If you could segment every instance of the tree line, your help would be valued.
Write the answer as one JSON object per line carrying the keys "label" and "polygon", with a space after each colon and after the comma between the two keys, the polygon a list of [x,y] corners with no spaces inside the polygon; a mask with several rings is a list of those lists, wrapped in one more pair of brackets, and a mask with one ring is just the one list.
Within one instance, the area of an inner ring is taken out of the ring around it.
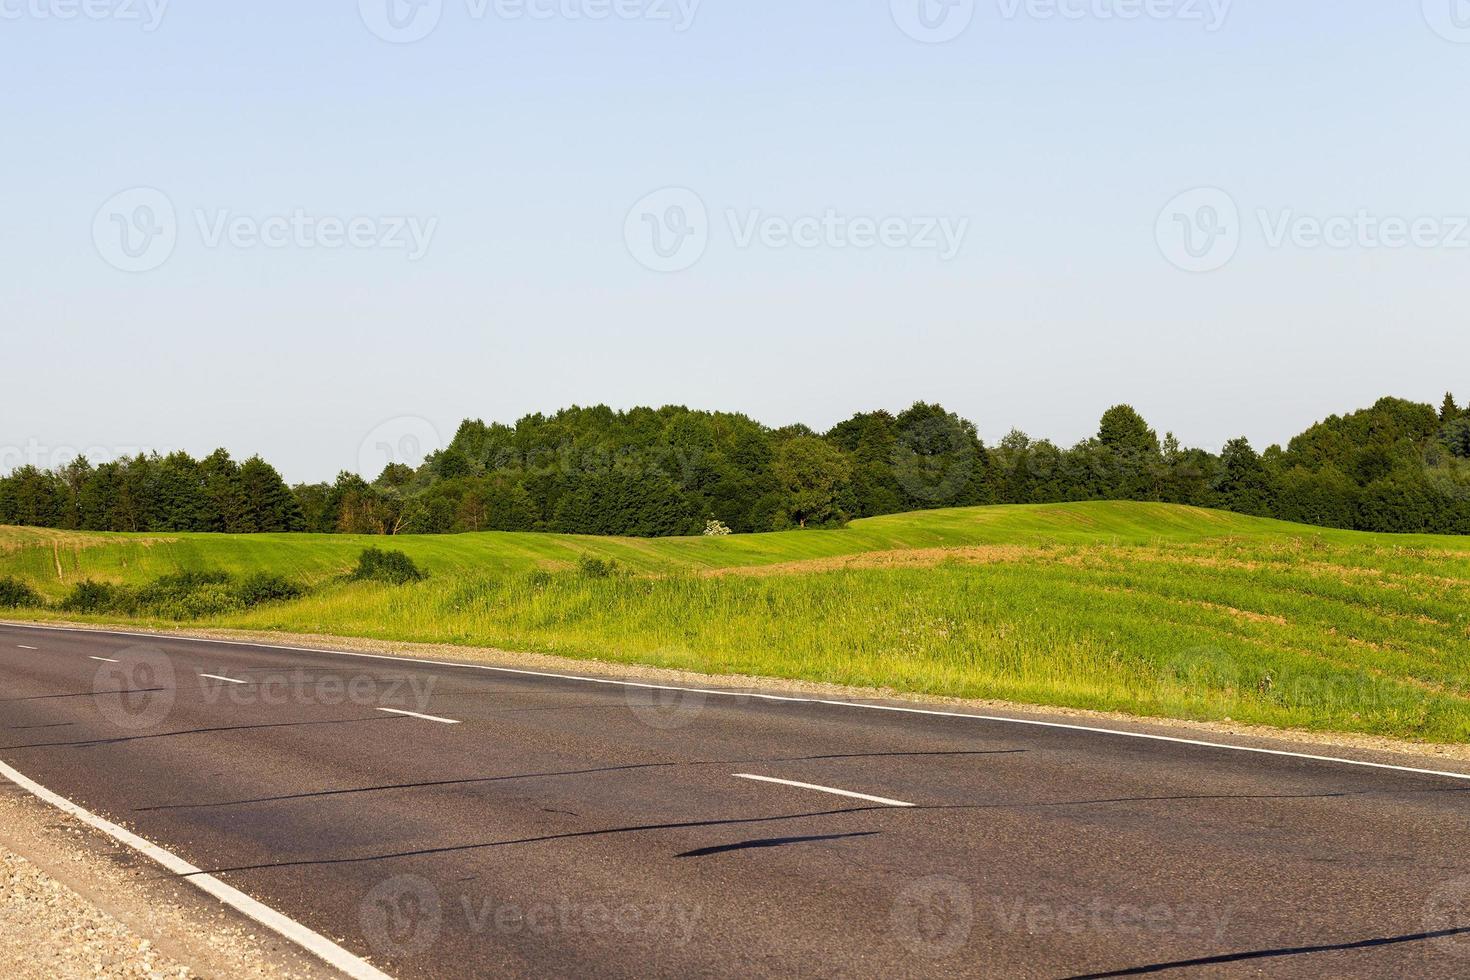
{"label": "tree line", "polygon": [[512,425],[465,421],[450,444],[416,468],[393,463],[371,480],[345,471],[334,482],[290,486],[259,456],[237,463],[222,449],[199,461],[184,453],[143,455],[94,466],[83,458],[49,472],[29,465],[0,480],[0,523],[95,531],[201,532],[446,533],[493,530],[660,536],[698,533],[713,520],[735,532],[839,526],[850,519],[942,507],[1119,499],[1189,504],[1324,526],[1391,532],[1470,533],[1470,411],[1447,395],[1441,408],[1387,397],[1368,409],[1327,419],[1281,446],[1258,453],[1245,438],[1230,440],[1218,454],[1182,446],[1171,433],[1161,438],[1133,408],[1122,404],[1106,411],[1094,436],[1066,449],[1015,430],[994,446],[985,445],[973,424],[935,404],[919,403],[896,415],[885,411],[860,413],[821,434],[799,424],[773,429],[740,414],[698,411],[676,406],[615,411],[602,405],[527,416]]}

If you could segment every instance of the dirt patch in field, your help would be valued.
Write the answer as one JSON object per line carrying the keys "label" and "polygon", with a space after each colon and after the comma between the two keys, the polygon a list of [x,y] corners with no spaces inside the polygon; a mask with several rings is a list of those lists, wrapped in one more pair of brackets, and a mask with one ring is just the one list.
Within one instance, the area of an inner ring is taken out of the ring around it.
{"label": "dirt patch in field", "polygon": [[1245,621],[1264,623],[1286,627],[1292,625],[1288,619],[1279,615],[1255,612],[1204,600],[1198,600],[1160,594],[1125,586],[1098,586],[1099,591],[1117,594],[1138,595],[1175,605],[1206,609],[1227,614],[1234,618]]}

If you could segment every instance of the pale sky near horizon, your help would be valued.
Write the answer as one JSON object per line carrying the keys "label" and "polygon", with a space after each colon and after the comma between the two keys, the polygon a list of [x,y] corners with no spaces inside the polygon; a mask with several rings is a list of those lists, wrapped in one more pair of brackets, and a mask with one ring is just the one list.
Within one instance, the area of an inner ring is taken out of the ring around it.
{"label": "pale sky near horizon", "polygon": [[0,0],[0,79],[4,84],[0,317],[6,364],[0,395],[0,467],[149,448],[265,455],[294,483],[373,463],[378,442],[447,440],[463,417],[503,421],[572,404],[684,404],[823,429],[857,411],[934,400],[974,421],[992,444],[1014,426],[1067,445],[1090,434],[1109,404],[1132,402],[1155,427],[1210,450],[1243,433],[1260,448],[1389,393],[1437,404],[1447,388],[1470,398],[1464,288],[1469,270],[1470,0],[1280,4],[1254,0],[815,0],[763,5],[714,0],[376,0],[229,5],[160,0]]}

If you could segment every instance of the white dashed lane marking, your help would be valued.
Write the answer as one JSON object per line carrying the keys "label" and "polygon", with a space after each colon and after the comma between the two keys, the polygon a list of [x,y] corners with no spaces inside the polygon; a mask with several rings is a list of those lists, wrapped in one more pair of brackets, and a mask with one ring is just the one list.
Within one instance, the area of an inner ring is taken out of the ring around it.
{"label": "white dashed lane marking", "polygon": [[403,710],[387,708],[378,708],[377,710],[388,713],[442,724],[453,725],[461,724],[461,721]]}
{"label": "white dashed lane marking", "polygon": [[915,804],[877,796],[801,782],[756,775],[755,774],[731,774],[736,778],[777,784],[873,802],[888,806],[905,808],[914,807]]}

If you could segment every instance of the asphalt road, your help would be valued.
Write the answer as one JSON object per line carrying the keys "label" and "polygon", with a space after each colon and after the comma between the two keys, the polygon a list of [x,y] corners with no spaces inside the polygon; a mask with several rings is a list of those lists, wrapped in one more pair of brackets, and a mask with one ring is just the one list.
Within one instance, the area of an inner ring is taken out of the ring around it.
{"label": "asphalt road", "polygon": [[[789,700],[704,695],[549,676],[252,646],[0,626],[0,760],[49,789],[143,836],[399,977],[886,976],[1470,976],[1470,780],[1051,727]],[[1413,759],[1355,754],[1354,758],[1418,765]]]}

